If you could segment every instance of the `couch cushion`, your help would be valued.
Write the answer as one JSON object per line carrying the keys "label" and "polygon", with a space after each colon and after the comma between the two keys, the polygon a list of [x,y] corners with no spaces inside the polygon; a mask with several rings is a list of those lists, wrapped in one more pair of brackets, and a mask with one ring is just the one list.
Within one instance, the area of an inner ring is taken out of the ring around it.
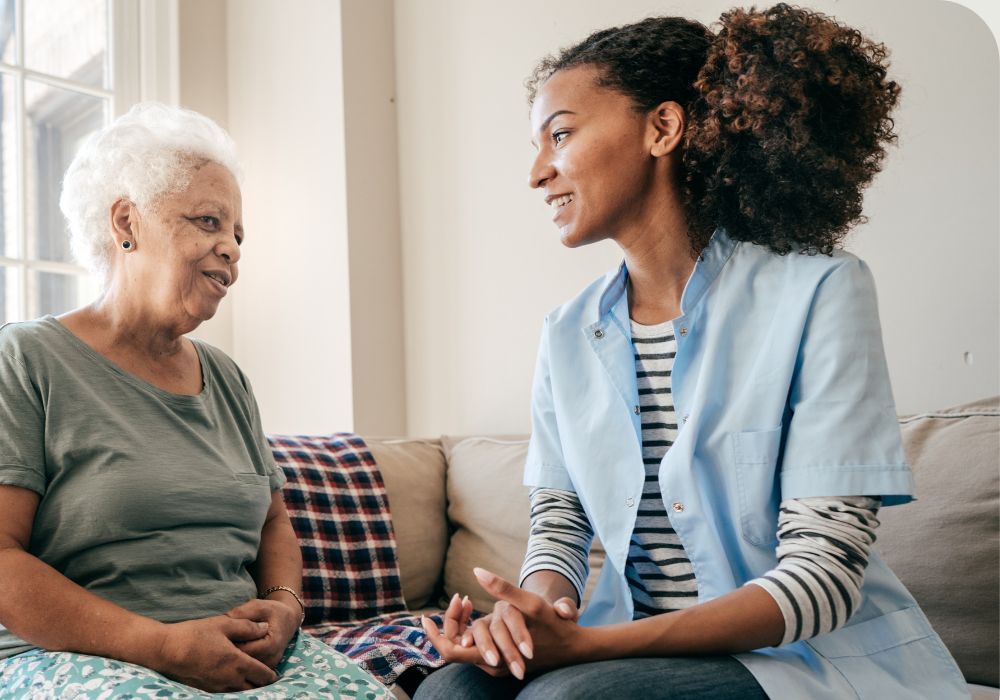
{"label": "couch cushion", "polygon": [[998,473],[998,450],[1000,446],[1000,398],[993,398],[962,406],[900,419],[906,453],[916,478],[918,500],[908,505],[883,509],[875,548],[912,593],[955,658],[968,682],[998,686],[998,591],[1000,587],[998,547],[1000,496],[1000,477]]}
{"label": "couch cushion", "polygon": [[303,565],[303,596],[306,606],[306,625],[358,621],[405,610],[396,556],[396,544],[384,485],[375,461],[360,437],[346,434],[317,437],[273,435],[268,438],[276,462],[284,470],[287,480],[283,488],[286,505],[302,551]]}
{"label": "couch cushion", "polygon": [[[490,612],[495,600],[481,588],[472,572],[473,567],[483,567],[516,583],[526,549],[530,518],[529,489],[522,484],[528,437],[445,437],[441,440],[448,463],[447,491],[448,495],[448,515],[454,529],[448,546],[444,586],[446,597],[456,592],[470,596],[476,610]],[[596,539],[590,555],[590,575],[584,600],[589,598],[604,558],[604,551]]]}
{"label": "couch cushion", "polygon": [[443,570],[448,539],[448,526],[446,514],[445,461],[440,441],[398,438],[365,438],[385,483],[398,549],[398,557],[404,597],[408,608],[413,611],[427,606],[431,601]]}

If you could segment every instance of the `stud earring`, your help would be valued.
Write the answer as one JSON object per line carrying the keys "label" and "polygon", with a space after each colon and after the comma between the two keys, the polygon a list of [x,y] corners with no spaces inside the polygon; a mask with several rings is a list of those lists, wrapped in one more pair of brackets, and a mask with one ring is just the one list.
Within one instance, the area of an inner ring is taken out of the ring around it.
{"label": "stud earring", "polygon": [[130,251],[133,247],[133,246],[132,242],[128,240],[124,240],[121,244],[122,249],[126,251]]}

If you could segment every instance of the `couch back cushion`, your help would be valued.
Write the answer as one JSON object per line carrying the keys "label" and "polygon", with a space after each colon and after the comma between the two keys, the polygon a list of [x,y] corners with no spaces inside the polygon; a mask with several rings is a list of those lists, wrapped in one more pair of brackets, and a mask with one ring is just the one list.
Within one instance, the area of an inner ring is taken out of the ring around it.
{"label": "couch back cushion", "polygon": [[303,560],[303,596],[306,607],[306,624],[362,621],[381,615],[405,610],[396,553],[396,543],[384,484],[374,459],[361,438],[350,433],[316,437],[272,435],[268,438],[275,461],[283,470],[287,478],[283,493],[291,521],[299,542]]}
{"label": "couch back cushion", "polygon": [[1000,569],[1000,458],[1000,398],[995,398],[900,420],[905,448],[915,476],[918,500],[907,505],[882,509],[875,548],[915,597],[960,666],[968,682],[998,686],[998,656]]}
{"label": "couch back cushion", "polygon": [[440,441],[402,438],[365,438],[385,483],[398,549],[398,557],[404,597],[409,610],[419,610],[433,603],[434,594],[441,578],[448,541],[448,526],[446,514],[445,461]]}
{"label": "couch back cushion", "polygon": [[[448,516],[453,528],[447,552],[444,580],[445,597],[458,593],[470,596],[476,610],[491,612],[495,600],[480,587],[472,571],[473,567],[483,567],[516,584],[525,553],[530,523],[529,488],[522,484],[528,442],[526,436],[500,437],[445,437],[441,439],[448,465],[447,480]],[[591,572],[584,600],[589,598],[605,555],[596,538],[590,556]]]}

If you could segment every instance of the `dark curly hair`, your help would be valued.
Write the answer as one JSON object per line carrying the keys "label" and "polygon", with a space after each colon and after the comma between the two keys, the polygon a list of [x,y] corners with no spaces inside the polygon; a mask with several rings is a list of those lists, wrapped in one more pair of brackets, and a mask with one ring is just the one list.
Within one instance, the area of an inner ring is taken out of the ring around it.
{"label": "dark curly hair", "polygon": [[598,31],[578,44],[542,60],[526,83],[530,104],[545,80],[558,70],[585,64],[600,67],[599,84],[631,97],[638,111],[647,112],[664,101],[675,101],[685,108],[689,118],[684,138],[682,187],[693,253],[702,251],[716,226],[722,226],[735,239],[764,246],[781,255],[793,251],[830,254],[852,226],[863,221],[862,192],[882,166],[886,145],[896,139],[890,114],[899,99],[900,86],[887,78],[887,49],[823,14],[781,3],[765,11],[734,9],[721,15],[717,35],[698,22],[676,17],[650,18],[637,23]]}

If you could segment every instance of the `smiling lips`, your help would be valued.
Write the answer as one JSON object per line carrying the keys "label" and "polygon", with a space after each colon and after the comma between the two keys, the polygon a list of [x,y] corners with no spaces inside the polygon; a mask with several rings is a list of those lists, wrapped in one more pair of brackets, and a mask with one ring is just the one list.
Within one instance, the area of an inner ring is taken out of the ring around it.
{"label": "smiling lips", "polygon": [[221,271],[207,271],[202,274],[217,284],[223,294],[225,294],[229,285],[231,284],[231,277],[227,272]]}
{"label": "smiling lips", "polygon": [[546,198],[546,202],[553,208],[553,220],[557,219],[565,206],[572,202],[574,198],[573,194],[565,194],[561,195],[556,195]]}

